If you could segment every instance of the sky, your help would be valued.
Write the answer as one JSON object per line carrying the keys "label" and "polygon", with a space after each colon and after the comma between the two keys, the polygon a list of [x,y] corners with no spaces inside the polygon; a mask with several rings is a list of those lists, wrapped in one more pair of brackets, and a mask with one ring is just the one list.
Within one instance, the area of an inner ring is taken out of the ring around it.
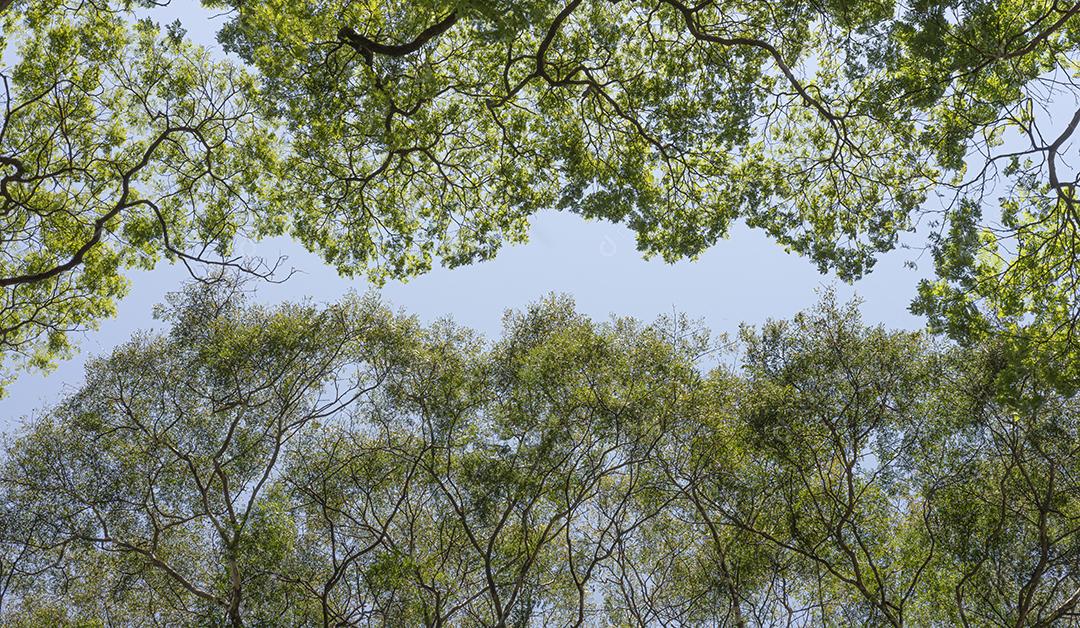
{"label": "sky", "polygon": [[[454,269],[439,268],[406,283],[390,281],[379,292],[386,303],[430,322],[446,316],[491,337],[499,334],[506,309],[520,309],[552,292],[572,295],[580,312],[599,320],[626,315],[649,321],[674,312],[684,313],[717,333],[735,333],[740,323],[759,324],[770,318],[787,318],[816,304],[821,288],[832,286],[843,301],[858,296],[866,322],[894,328],[918,329],[924,322],[907,311],[920,277],[928,276],[930,261],[925,254],[916,271],[904,266],[905,260],[917,260],[913,250],[897,250],[882,257],[870,275],[851,286],[819,273],[811,261],[788,253],[760,232],[740,227],[697,260],[669,264],[659,259],[645,260],[634,246],[634,234],[623,226],[583,219],[573,214],[550,212],[535,218],[528,243],[504,248],[494,260]],[[182,266],[161,265],[153,271],[129,272],[132,285],[129,295],[119,303],[117,317],[104,321],[99,329],[76,336],[81,352],[50,373],[25,372],[8,389],[8,396],[0,400],[0,431],[9,431],[23,419],[55,403],[81,383],[87,357],[103,355],[141,329],[162,328],[152,317],[152,308],[169,292],[180,288],[188,273]],[[279,254],[288,256],[282,267],[297,269],[297,274],[282,284],[257,284],[257,300],[270,303],[310,298],[318,302],[334,302],[349,290],[364,292],[372,288],[363,278],[343,279],[317,257],[285,238],[262,242],[245,252],[273,259]]]}
{"label": "sky", "polygon": [[[820,273],[811,261],[788,253],[762,233],[738,225],[726,239],[696,260],[669,264],[659,259],[645,260],[636,249],[632,232],[620,225],[586,220],[573,214],[548,212],[534,218],[529,243],[505,248],[491,261],[454,269],[440,268],[407,282],[389,282],[379,291],[386,303],[429,322],[447,316],[490,337],[498,335],[504,311],[524,307],[552,292],[572,295],[580,311],[596,319],[630,315],[646,321],[677,311],[701,322],[716,333],[736,332],[740,323],[759,324],[770,318],[787,318],[816,304],[822,287],[832,286],[843,301],[858,296],[866,322],[894,328],[918,329],[924,322],[907,311],[919,280],[931,274],[930,255],[902,248],[881,257],[872,273],[852,286]],[[18,424],[58,402],[81,384],[86,360],[127,341],[136,330],[161,327],[152,317],[152,308],[169,292],[180,288],[187,275],[185,268],[163,264],[152,271],[129,272],[132,290],[118,305],[117,317],[102,322],[100,329],[75,336],[80,353],[48,373],[26,372],[8,387],[8,395],[0,401],[0,432],[10,433]],[[316,257],[287,239],[275,239],[247,246],[243,252],[271,259],[287,255],[283,266],[299,272],[283,284],[259,284],[257,299],[270,303],[307,298],[331,303],[350,290],[364,292],[372,288],[363,278],[343,279]],[[194,2],[154,10],[154,19],[166,23],[179,18],[194,40],[213,46],[213,27]],[[917,269],[905,267],[905,261],[917,262]]]}

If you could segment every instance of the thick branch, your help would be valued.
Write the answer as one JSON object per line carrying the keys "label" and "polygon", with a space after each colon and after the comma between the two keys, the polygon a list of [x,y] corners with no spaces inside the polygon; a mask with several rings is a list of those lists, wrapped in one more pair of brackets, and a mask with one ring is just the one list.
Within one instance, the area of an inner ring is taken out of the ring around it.
{"label": "thick branch", "polygon": [[445,32],[459,20],[457,12],[451,12],[445,18],[422,31],[416,38],[409,42],[401,44],[385,44],[374,41],[355,31],[352,27],[346,26],[341,28],[338,33],[338,38],[364,56],[370,62],[375,54],[394,57],[404,57],[417,51],[425,45]]}

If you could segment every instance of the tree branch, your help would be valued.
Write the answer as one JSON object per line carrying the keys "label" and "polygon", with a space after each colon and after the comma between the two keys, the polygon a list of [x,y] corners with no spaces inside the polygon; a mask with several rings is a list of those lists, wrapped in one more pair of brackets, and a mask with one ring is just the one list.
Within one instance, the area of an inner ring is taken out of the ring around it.
{"label": "tree branch", "polygon": [[458,14],[452,10],[445,18],[422,31],[416,38],[409,42],[401,44],[385,44],[374,41],[356,31],[352,27],[344,26],[338,31],[338,38],[364,56],[370,64],[374,54],[393,57],[404,57],[417,51],[425,45],[445,32],[458,21]]}

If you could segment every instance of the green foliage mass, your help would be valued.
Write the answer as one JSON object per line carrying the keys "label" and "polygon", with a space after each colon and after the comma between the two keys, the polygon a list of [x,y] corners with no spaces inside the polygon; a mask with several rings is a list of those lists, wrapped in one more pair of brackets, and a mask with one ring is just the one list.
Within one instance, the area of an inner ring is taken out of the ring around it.
{"label": "green foliage mass", "polygon": [[916,305],[936,326],[973,339],[985,331],[1009,332],[1016,348],[1054,345],[1063,365],[1080,363],[1072,333],[1080,316],[1077,286],[1075,175],[1067,165],[1079,116],[1057,115],[1074,98],[1080,6],[1057,0],[922,0],[906,3],[859,0],[816,2],[541,0],[254,2],[203,0],[205,9],[226,15],[218,37],[228,55],[212,55],[190,43],[179,24],[159,29],[149,0],[97,0],[72,4],[44,0],[1,2],[5,110],[0,127],[0,287],[0,336],[6,365],[47,364],[68,348],[66,333],[107,317],[125,287],[123,268],[151,266],[163,257],[236,266],[235,239],[290,234],[346,274],[363,273],[377,281],[490,258],[504,244],[526,240],[530,218],[541,209],[557,209],[623,224],[635,231],[641,251],[670,260],[697,256],[743,221],[844,279],[855,279],[920,224],[930,231],[939,275],[922,287]]}
{"label": "green foliage mass", "polygon": [[679,316],[647,325],[628,318],[598,323],[578,314],[569,299],[552,297],[506,317],[502,337],[489,341],[446,320],[427,327],[368,298],[349,297],[335,305],[247,306],[235,282],[192,285],[162,310],[172,329],[161,335],[142,334],[88,366],[85,386],[26,426],[8,445],[0,471],[0,620],[6,625],[390,625],[394,626],[865,625],[1059,626],[1080,620],[1078,400],[1032,370],[1018,380],[1009,344],[991,339],[968,346],[931,341],[925,334],[865,327],[854,308],[826,298],[811,312],[743,331],[736,342],[716,338]]}
{"label": "green foliage mass", "polygon": [[127,290],[122,268],[150,268],[162,257],[187,261],[202,257],[220,264],[231,264],[233,241],[248,232],[262,213],[255,210],[265,196],[266,174],[276,155],[273,138],[262,129],[252,102],[254,82],[237,68],[184,41],[176,26],[163,31],[151,21],[133,19],[131,1],[112,8],[106,3],[83,3],[77,8],[49,1],[17,4],[0,15],[6,53],[14,60],[1,71],[5,109],[0,120],[0,162],[4,169],[0,184],[0,287],[0,349],[5,367],[18,363],[45,366],[69,349],[68,335],[114,313],[114,301]]}

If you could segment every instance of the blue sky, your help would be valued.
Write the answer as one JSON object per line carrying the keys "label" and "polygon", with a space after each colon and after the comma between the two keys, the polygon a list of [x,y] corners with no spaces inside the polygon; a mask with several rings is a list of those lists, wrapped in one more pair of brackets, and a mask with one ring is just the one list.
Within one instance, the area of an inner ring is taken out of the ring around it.
{"label": "blue sky", "polygon": [[[634,245],[633,234],[622,226],[584,220],[575,215],[551,212],[535,217],[528,244],[504,249],[493,261],[451,270],[441,268],[407,283],[390,282],[380,291],[387,303],[431,321],[446,316],[489,335],[497,335],[504,311],[524,306],[552,292],[571,294],[582,312],[601,320],[612,315],[631,315],[648,321],[677,310],[703,322],[715,332],[734,332],[741,322],[758,324],[769,318],[785,318],[815,304],[820,287],[834,284],[841,299],[859,295],[866,321],[891,327],[918,328],[923,322],[907,312],[918,280],[932,271],[928,254],[919,259],[913,251],[899,250],[882,257],[871,275],[851,287],[819,274],[811,261],[787,253],[761,233],[740,227],[698,260],[668,264],[658,259],[644,260]],[[135,330],[155,327],[151,309],[167,292],[180,288],[187,271],[163,264],[151,272],[131,272],[132,292],[119,305],[118,317],[103,322],[99,330],[75,338],[82,352],[50,373],[23,373],[0,402],[0,431],[10,431],[20,420],[60,400],[64,392],[80,385],[85,361],[127,340]],[[245,253],[271,258],[288,255],[285,265],[301,272],[282,285],[260,284],[259,299],[268,302],[309,297],[322,302],[333,301],[349,290],[366,291],[371,287],[362,279],[344,279],[290,240],[277,239],[250,246]],[[212,45],[214,28],[191,1],[175,6],[155,10],[154,19],[164,23],[179,18],[195,40]],[[904,266],[907,260],[918,261],[918,271]]]}
{"label": "blue sky", "polygon": [[[919,278],[928,273],[930,261],[926,255],[915,272],[903,263],[916,257],[913,251],[897,250],[883,257],[873,273],[851,287],[819,273],[810,261],[787,253],[763,234],[741,227],[697,260],[668,264],[659,259],[646,260],[635,250],[633,233],[623,226],[587,221],[571,214],[549,212],[535,219],[528,244],[506,248],[492,261],[455,269],[440,268],[406,283],[390,282],[380,292],[386,302],[430,322],[445,316],[492,336],[499,332],[504,311],[522,307],[552,292],[573,295],[580,311],[601,320],[613,315],[631,315],[648,321],[677,310],[699,320],[715,332],[735,332],[741,322],[759,324],[769,318],[785,318],[816,303],[820,287],[833,285],[843,300],[859,295],[865,320],[890,327],[919,328],[923,321],[907,312]],[[156,327],[150,311],[170,291],[179,288],[187,275],[183,268],[163,264],[153,271],[131,273],[132,291],[119,305],[118,317],[105,321],[99,329],[76,338],[82,352],[50,373],[23,373],[0,402],[0,430],[7,431],[27,416],[55,402],[81,382],[86,357],[104,353],[128,339],[135,330]],[[348,290],[365,291],[371,288],[363,279],[343,279],[313,255],[286,239],[266,241],[246,252],[268,257],[289,256],[284,265],[301,271],[283,284],[258,284],[258,299],[269,302],[308,297],[321,302],[335,301]]]}

